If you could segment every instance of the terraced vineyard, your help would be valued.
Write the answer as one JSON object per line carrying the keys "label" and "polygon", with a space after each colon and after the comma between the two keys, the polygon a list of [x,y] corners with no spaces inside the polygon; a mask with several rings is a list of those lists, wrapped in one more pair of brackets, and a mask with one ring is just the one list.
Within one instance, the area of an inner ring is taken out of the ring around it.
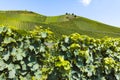
{"label": "terraced vineyard", "polygon": [[34,26],[43,26],[43,28],[49,28],[53,31],[54,31],[56,36],[61,37],[61,35],[65,35],[64,34],[68,35],[75,32],[79,33],[83,35],[87,35],[95,38],[101,38],[105,36],[114,37],[120,37],[120,28],[119,28],[112,26],[108,25],[92,20],[79,16],[72,14],[66,14],[58,16],[46,16],[30,11],[0,11],[0,25],[11,26],[13,26],[19,29],[24,30],[32,30],[36,27]]}

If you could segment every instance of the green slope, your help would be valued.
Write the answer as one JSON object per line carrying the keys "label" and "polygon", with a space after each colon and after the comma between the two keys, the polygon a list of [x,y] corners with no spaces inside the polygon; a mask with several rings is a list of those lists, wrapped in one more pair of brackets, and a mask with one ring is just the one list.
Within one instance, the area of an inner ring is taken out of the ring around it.
{"label": "green slope", "polygon": [[0,25],[13,26],[14,26],[20,29],[25,30],[30,30],[34,29],[35,26],[43,26],[45,28],[49,28],[47,27],[51,28],[51,29],[57,36],[58,37],[59,37],[64,34],[69,34],[74,33],[76,32],[81,34],[84,35],[93,36],[91,37],[100,38],[105,36],[114,37],[120,37],[120,28],[119,28],[112,26],[108,25],[92,20],[82,17],[74,15],[66,14],[68,15],[52,16],[46,16],[30,11],[0,11]]}
{"label": "green slope", "polygon": [[116,37],[120,37],[120,28],[119,28],[112,26],[111,26],[104,24],[94,21],[84,18],[80,17],[79,18],[71,20],[72,21],[60,22],[51,23],[49,24],[53,25],[57,27],[53,27],[51,26],[53,30],[57,32],[55,33],[64,34],[62,33],[67,34],[68,34],[72,33],[77,32],[84,35],[88,35],[94,37],[100,38],[105,36]]}
{"label": "green slope", "polygon": [[41,23],[41,22],[45,22],[46,18],[47,17],[42,15],[29,11],[0,11],[0,25],[11,26],[15,26],[21,29],[33,29],[35,25]]}

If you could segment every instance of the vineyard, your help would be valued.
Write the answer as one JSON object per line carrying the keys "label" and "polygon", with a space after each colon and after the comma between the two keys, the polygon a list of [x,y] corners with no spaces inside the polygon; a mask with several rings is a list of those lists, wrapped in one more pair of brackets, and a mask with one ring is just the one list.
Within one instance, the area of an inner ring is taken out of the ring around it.
{"label": "vineyard", "polygon": [[44,29],[48,28],[48,27],[53,31],[57,38],[61,38],[61,35],[69,35],[76,32],[77,33],[81,34],[82,35],[87,35],[91,37],[98,38],[103,38],[103,36],[107,36],[111,37],[118,38],[120,37],[120,28],[106,24],[93,20],[77,15],[73,14],[63,14],[55,16],[47,16],[40,14],[36,13],[36,12],[20,10],[11,10],[9,11],[0,11],[0,25],[9,26],[14,26],[20,30],[25,30],[29,31],[34,29],[36,25],[37,26],[43,26]]}
{"label": "vineyard", "polygon": [[[44,29],[40,27],[35,27],[37,28],[32,31],[30,31],[26,32],[26,35],[20,34],[20,31],[6,27],[2,26],[4,27],[0,27],[0,80],[120,80],[120,38],[113,38],[107,37],[99,39],[95,39],[91,37],[81,35],[77,33],[71,34],[69,36],[63,35],[61,39],[57,40],[54,39],[56,39],[54,33],[48,29]],[[54,43],[50,46],[49,43]]]}

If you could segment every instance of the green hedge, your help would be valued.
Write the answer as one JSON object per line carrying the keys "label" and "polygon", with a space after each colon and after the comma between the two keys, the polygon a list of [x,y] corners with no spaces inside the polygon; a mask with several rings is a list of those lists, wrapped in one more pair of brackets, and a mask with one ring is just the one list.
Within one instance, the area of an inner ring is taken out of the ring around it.
{"label": "green hedge", "polygon": [[86,36],[82,36],[76,33],[69,36],[63,36],[63,39],[59,41],[59,42],[56,53],[57,51],[58,55],[60,55],[64,57],[64,61],[65,60],[69,61],[71,65],[70,74],[71,74],[69,79],[74,80],[120,80],[120,39],[108,38],[100,39],[96,39],[90,38]]}
{"label": "green hedge", "polygon": [[[43,29],[39,27],[38,27],[34,30],[30,32],[27,32],[27,35],[23,35],[16,31],[6,27],[0,27],[0,80],[120,80],[120,40],[118,37],[117,39],[113,38],[96,39],[88,37],[89,36],[83,36],[76,33],[72,34],[68,36],[64,36],[59,40],[54,40],[54,35],[51,31],[47,29]],[[54,44],[49,44],[49,43],[53,43]]]}

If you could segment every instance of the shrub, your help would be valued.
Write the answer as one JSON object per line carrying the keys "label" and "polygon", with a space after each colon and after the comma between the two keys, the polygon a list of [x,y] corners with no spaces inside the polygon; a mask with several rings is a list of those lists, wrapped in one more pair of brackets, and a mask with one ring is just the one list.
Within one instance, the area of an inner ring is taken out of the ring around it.
{"label": "shrub", "polygon": [[[68,36],[64,36],[56,42],[56,40],[54,40],[54,35],[51,31],[47,29],[43,29],[40,27],[36,27],[36,29],[27,33],[26,35],[23,35],[16,31],[6,27],[0,27],[0,76],[0,80],[9,80],[7,79],[16,80],[66,80],[120,80],[120,39],[118,38],[113,38],[97,39],[91,38],[87,36],[83,36],[77,33],[72,34]],[[50,47],[44,43],[48,43],[52,42],[52,47]]]}

